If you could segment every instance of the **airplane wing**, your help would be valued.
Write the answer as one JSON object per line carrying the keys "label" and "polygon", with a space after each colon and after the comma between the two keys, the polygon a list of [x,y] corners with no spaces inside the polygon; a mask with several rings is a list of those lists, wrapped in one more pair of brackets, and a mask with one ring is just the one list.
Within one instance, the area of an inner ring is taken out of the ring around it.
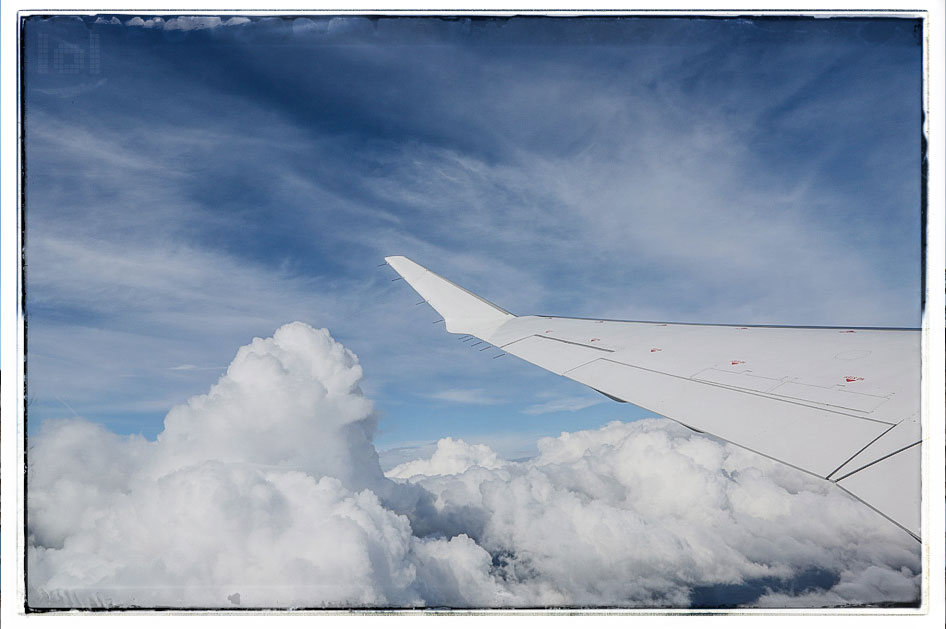
{"label": "airplane wing", "polygon": [[582,319],[545,316],[516,316],[400,255],[384,258],[443,318],[448,332],[474,336],[508,353],[588,386],[617,401],[629,402],[688,426],[831,481],[920,540],[921,451],[920,396],[920,331],[915,329],[833,328],[712,325]]}

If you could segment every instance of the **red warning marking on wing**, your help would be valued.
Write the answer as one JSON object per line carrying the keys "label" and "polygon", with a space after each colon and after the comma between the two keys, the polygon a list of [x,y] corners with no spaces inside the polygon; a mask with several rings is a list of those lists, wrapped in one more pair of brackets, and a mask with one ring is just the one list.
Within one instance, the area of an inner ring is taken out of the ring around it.
{"label": "red warning marking on wing", "polygon": [[600,338],[591,338],[589,342],[597,342],[601,340]]}
{"label": "red warning marking on wing", "polygon": [[843,331],[838,332],[840,333],[856,333],[856,331],[854,330],[845,330]]}
{"label": "red warning marking on wing", "polygon": [[652,353],[656,352],[660,352],[663,350],[660,348],[651,348],[650,351]]}
{"label": "red warning marking on wing", "polygon": [[745,364],[745,361],[739,360],[733,360],[732,362],[731,360],[731,365],[734,365]]}
{"label": "red warning marking on wing", "polygon": [[864,379],[863,377],[851,376],[846,376],[845,378],[846,382],[851,383],[849,382],[863,381]]}

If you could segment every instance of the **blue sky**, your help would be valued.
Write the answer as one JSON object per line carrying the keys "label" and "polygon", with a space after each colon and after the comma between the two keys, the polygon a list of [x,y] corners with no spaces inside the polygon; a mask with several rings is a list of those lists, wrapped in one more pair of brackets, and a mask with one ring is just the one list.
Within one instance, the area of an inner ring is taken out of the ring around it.
{"label": "blue sky", "polygon": [[85,416],[118,432],[156,436],[168,408],[208,389],[242,345],[295,319],[325,328],[360,357],[379,416],[378,448],[404,452],[447,435],[489,443],[506,456],[527,456],[536,437],[649,415],[524,363],[472,350],[431,322],[439,318],[381,263],[385,255],[405,255],[516,313],[679,321],[918,327],[920,280],[921,47],[914,20],[618,18],[410,19],[323,18],[153,22],[105,17],[30,19],[26,29],[26,184],[29,429],[53,417]]}

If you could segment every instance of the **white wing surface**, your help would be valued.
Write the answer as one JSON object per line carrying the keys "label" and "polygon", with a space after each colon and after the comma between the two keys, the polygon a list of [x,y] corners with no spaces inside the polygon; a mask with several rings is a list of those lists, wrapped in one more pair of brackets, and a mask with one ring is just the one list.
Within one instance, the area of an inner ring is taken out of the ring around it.
{"label": "white wing surface", "polygon": [[394,256],[385,259],[444,319],[447,331],[475,336],[509,354],[586,385],[618,401],[629,402],[704,432],[836,483],[920,540],[921,439],[920,404],[920,331],[912,329],[826,328],[709,325],[581,319],[544,316],[515,316],[404,257]]}

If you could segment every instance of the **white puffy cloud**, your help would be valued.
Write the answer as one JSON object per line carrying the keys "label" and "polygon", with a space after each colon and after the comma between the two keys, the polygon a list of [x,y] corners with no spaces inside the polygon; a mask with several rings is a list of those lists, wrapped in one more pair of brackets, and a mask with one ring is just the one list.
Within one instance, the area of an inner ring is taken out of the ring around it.
{"label": "white puffy cloud", "polygon": [[504,461],[489,448],[445,437],[430,458],[401,464],[384,477],[372,441],[375,425],[373,406],[358,388],[362,373],[356,357],[323,331],[295,322],[240,349],[228,370],[208,392],[170,410],[158,440],[118,436],[82,418],[47,422],[30,441],[28,483],[28,600],[35,607],[183,606],[199,607],[522,606],[684,606],[703,603],[722,587],[730,601],[762,606],[818,606],[916,600],[919,589],[919,549],[913,540],[865,507],[827,483],[660,419],[621,423],[540,440],[538,456],[525,462]]}
{"label": "white puffy cloud", "polygon": [[240,349],[224,376],[207,392],[170,411],[157,441],[119,437],[83,419],[48,422],[31,444],[29,453],[30,603],[36,605],[229,605],[228,597],[237,593],[243,606],[412,604],[419,602],[410,554],[415,543],[407,518],[381,506],[378,496],[394,485],[383,477],[370,439],[376,425],[371,404],[357,388],[362,372],[354,355],[332,339],[327,332],[297,323],[281,327],[271,339],[258,339]]}
{"label": "white puffy cloud", "polygon": [[[917,597],[918,547],[905,533],[881,521],[871,510],[824,482],[733,446],[696,434],[668,420],[645,420],[628,424],[615,422],[601,429],[564,434],[539,441],[540,456],[524,463],[509,463],[496,470],[473,468],[461,475],[411,479],[436,495],[435,506],[444,514],[463,512],[479,518],[475,525],[468,523],[479,544],[498,557],[509,588],[520,598],[538,605],[689,605],[699,590],[721,585],[738,586],[757,599],[769,589],[800,590],[799,581],[815,570],[838,580],[829,591],[803,592],[803,599],[817,606],[886,601],[911,601]],[[793,596],[778,591],[754,602],[760,606],[786,606]]]}
{"label": "white puffy cloud", "polygon": [[[185,31],[217,28],[221,26],[239,26],[251,22],[250,18],[235,16],[224,20],[217,16],[184,16],[174,17],[166,20],[158,15],[146,20],[136,16],[125,22],[125,26],[137,26],[145,28],[160,28],[164,30],[180,30]],[[120,23],[114,16],[109,23],[113,24]],[[97,18],[96,23],[105,23],[104,18]]]}
{"label": "white puffy cloud", "polygon": [[490,448],[486,445],[480,444],[472,445],[468,444],[461,439],[454,439],[447,437],[438,441],[436,449],[431,458],[411,461],[398,465],[390,470],[385,474],[390,478],[399,478],[408,479],[414,476],[430,476],[460,474],[475,466],[491,469],[501,467],[505,462]]}
{"label": "white puffy cloud", "polygon": [[223,24],[221,18],[214,16],[182,16],[168,20],[164,25],[164,30],[196,30],[210,28],[215,28]]}

